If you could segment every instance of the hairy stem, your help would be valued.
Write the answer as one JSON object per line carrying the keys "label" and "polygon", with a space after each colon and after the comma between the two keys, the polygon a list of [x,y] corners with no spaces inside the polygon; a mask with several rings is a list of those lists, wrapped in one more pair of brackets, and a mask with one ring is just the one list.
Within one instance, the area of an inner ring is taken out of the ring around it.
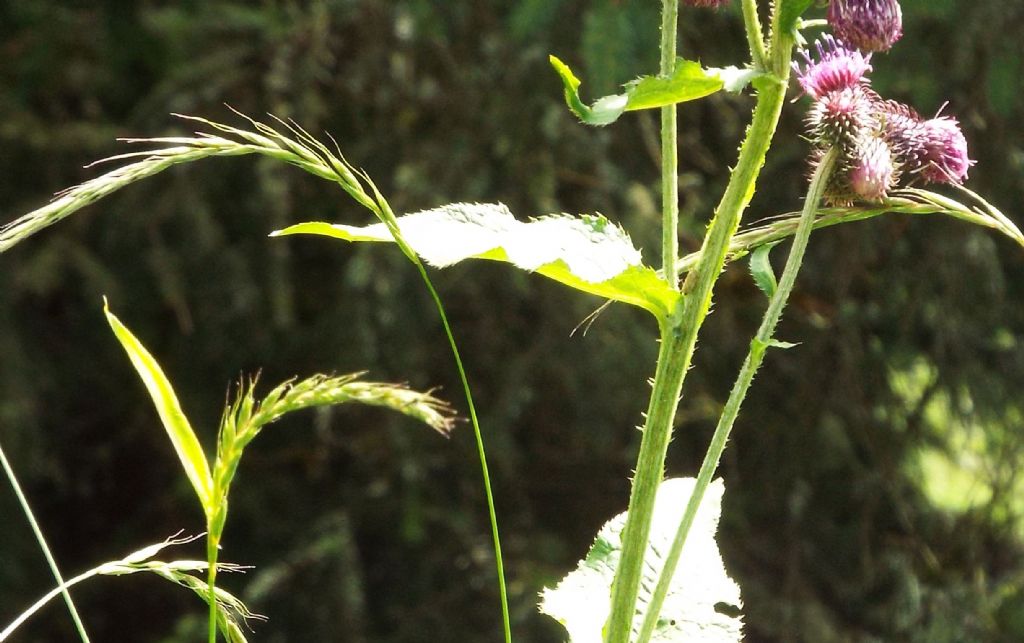
{"label": "hairy stem", "polygon": [[762,70],[766,68],[767,55],[764,43],[764,38],[758,14],[757,5],[756,0],[742,0],[742,8],[744,20],[745,30],[750,50],[752,63],[755,69]]}
{"label": "hairy stem", "polygon": [[[661,345],[654,383],[631,492],[626,523],[622,534],[623,550],[612,588],[611,610],[604,639],[610,643],[625,643],[629,640],[657,488],[663,476],[665,458],[683,382],[691,361],[699,330],[710,308],[713,287],[722,270],[730,241],[754,192],[755,184],[775,131],[784,102],[793,40],[774,28],[772,48],[774,77],[760,83],[756,108],[736,165],[705,237],[697,265],[687,278],[682,289],[684,295],[673,314],[661,324]],[[773,15],[773,25],[777,23],[777,15]]]}
{"label": "hairy stem", "polygon": [[793,287],[805,253],[818,205],[833,169],[836,156],[835,150],[830,150],[821,161],[813,177],[785,267],[776,290],[772,297],[727,401],[698,474],[694,488],[668,554],[642,625],[638,643],[646,643],[654,632],[660,610],[666,596],[684,545],[700,504],[717,468],[728,438],[746,394],[773,338],[773,334]]}
{"label": "hairy stem", "polygon": [[[675,275],[678,250],[678,221],[679,213],[678,190],[678,136],[677,109],[675,105],[669,105],[661,108],[661,168],[662,190],[662,243],[663,275]],[[666,77],[671,76],[675,69],[677,50],[677,29],[679,0],[663,0],[662,12],[660,74]],[[675,287],[678,282],[673,279],[671,284]]]}
{"label": "hairy stem", "polygon": [[[58,585],[59,592],[63,597],[80,638],[85,643],[90,641],[84,626],[68,590],[65,582],[27,499],[2,448],[0,448],[0,462],[11,485],[50,569],[52,574]],[[12,632],[15,625],[10,628]]]}

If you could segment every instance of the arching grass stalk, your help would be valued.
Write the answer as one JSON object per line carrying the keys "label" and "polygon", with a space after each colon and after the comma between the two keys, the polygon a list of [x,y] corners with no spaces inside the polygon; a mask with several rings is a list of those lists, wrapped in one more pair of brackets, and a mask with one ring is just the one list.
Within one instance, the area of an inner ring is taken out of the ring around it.
{"label": "arching grass stalk", "polygon": [[[206,158],[224,156],[260,155],[288,163],[320,178],[336,183],[359,204],[369,210],[388,227],[401,250],[416,267],[428,289],[440,316],[466,398],[479,456],[494,545],[505,640],[510,643],[512,639],[506,586],[496,513],[483,440],[468,378],[444,307],[422,263],[402,237],[391,208],[369,178],[351,166],[340,156],[293,123],[280,123],[288,129],[291,137],[269,126],[239,114],[248,120],[254,129],[250,131],[195,117],[178,116],[203,124],[227,136],[199,133],[194,136],[127,140],[132,143],[157,144],[164,148],[113,156],[105,161],[132,160],[128,164],[61,193],[49,204],[0,227],[0,253],[90,204],[130,184],[161,172],[173,166]],[[208,550],[211,581],[215,580],[216,540],[214,536]],[[369,186],[372,194],[367,192],[364,183]],[[211,593],[215,584],[210,582]]]}
{"label": "arching grass stalk", "polygon": [[612,587],[611,610],[605,630],[605,640],[611,643],[626,643],[630,638],[657,489],[663,476],[665,459],[684,378],[691,362],[699,330],[710,309],[713,287],[721,272],[731,240],[736,232],[743,212],[753,195],[757,178],[774,135],[785,99],[794,41],[791,31],[780,27],[780,12],[787,8],[785,0],[773,3],[769,74],[757,82],[758,96],[751,123],[729,182],[706,234],[697,264],[684,283],[682,290],[684,295],[671,315],[659,323],[661,342],[651,398],[649,404],[628,506],[627,520],[622,534],[623,548]]}
{"label": "arching grass stalk", "polygon": [[[509,607],[496,509],[490,479],[485,447],[469,381],[443,304],[420,258],[404,239],[392,208],[369,176],[351,167],[344,159],[334,155],[326,146],[312,138],[308,133],[294,125],[288,126],[298,140],[289,139],[266,125],[250,120],[259,134],[255,137],[250,133],[203,120],[197,119],[223,131],[254,141],[267,142],[286,153],[284,157],[277,153],[271,155],[295,164],[312,173],[337,183],[355,200],[370,211],[387,226],[401,251],[417,269],[436,306],[454,359],[469,411],[479,458],[494,547],[505,643],[512,642]],[[369,186],[372,196],[362,186],[363,181]],[[252,150],[261,153],[267,153],[261,150]]]}
{"label": "arching grass stalk", "polygon": [[[207,590],[207,585],[193,574],[202,570],[206,565],[204,561],[180,560],[166,562],[152,559],[164,548],[191,542],[202,536],[186,537],[174,536],[160,543],[143,548],[119,560],[109,561],[60,583],[35,602],[0,632],[0,643],[7,640],[17,629],[57,596],[67,592],[69,588],[96,576],[120,576],[144,572],[151,573],[191,590],[206,601],[211,595]],[[259,615],[251,613],[239,599],[224,590],[219,589],[212,595],[216,601],[217,617],[232,642],[245,642],[239,623],[248,619],[264,619]],[[220,563],[224,571],[239,572],[248,568],[234,564]]]}
{"label": "arching grass stalk", "polygon": [[503,623],[504,643],[512,643],[509,607],[496,509],[490,479],[485,447],[469,382],[444,306],[430,278],[422,261],[401,235],[395,215],[387,202],[368,178],[364,176],[371,186],[382,208],[381,220],[385,222],[402,251],[416,267],[434,302],[443,326],[458,372],[469,412],[478,454],[491,527]]}
{"label": "arching grass stalk", "polygon": [[[931,191],[913,188],[897,190],[879,206],[833,207],[819,209],[813,222],[814,229],[865,220],[888,214],[928,215],[939,214],[998,231],[1024,248],[1024,234],[1004,214],[981,198],[979,207],[972,207]],[[801,218],[801,212],[791,212],[768,218],[767,222],[748,229],[735,235],[730,242],[726,261],[730,262],[740,258],[760,246],[782,240],[794,234]],[[681,272],[689,271],[697,264],[702,254],[698,251],[679,258],[676,268]],[[961,186],[952,186],[976,199],[981,197]]]}
{"label": "arching grass stalk", "polygon": [[28,501],[1,446],[0,448],[0,462],[30,526],[35,536],[37,542],[58,585],[58,589],[54,591],[54,596],[59,592],[62,596],[81,640],[85,643],[90,641],[82,621],[68,590],[71,584],[66,584],[38,523]]}
{"label": "arching grass stalk", "polygon": [[772,345],[774,330],[786,305],[801,266],[815,218],[817,208],[834,167],[837,154],[834,148],[825,154],[814,173],[786,263],[776,291],[771,297],[766,311],[726,403],[697,476],[695,485],[650,601],[641,629],[638,643],[647,643],[656,627],[660,610],[667,593],[689,531],[708,486],[717,468],[728,438],[748,390],[768,348]]}

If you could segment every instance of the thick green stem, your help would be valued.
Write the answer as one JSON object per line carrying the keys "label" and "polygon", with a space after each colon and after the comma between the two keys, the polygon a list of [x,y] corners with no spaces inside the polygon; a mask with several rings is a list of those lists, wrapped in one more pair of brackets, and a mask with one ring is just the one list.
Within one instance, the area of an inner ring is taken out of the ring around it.
{"label": "thick green stem", "polygon": [[[661,347],[624,529],[622,554],[612,587],[611,608],[604,639],[610,643],[628,643],[631,629],[657,488],[663,476],[665,458],[683,381],[690,365],[699,330],[710,308],[713,286],[721,272],[730,241],[738,226],[743,212],[753,195],[756,181],[775,132],[784,102],[792,50],[792,39],[775,27],[772,45],[772,71],[776,77],[761,82],[752,121],[728,186],[720,202],[703,243],[700,259],[683,286],[683,297],[671,317],[661,324]],[[773,15],[773,25],[777,25],[777,15]]]}
{"label": "thick green stem", "polygon": [[805,253],[819,203],[833,168],[836,156],[832,149],[821,161],[813,177],[785,267],[777,288],[773,295],[725,406],[698,474],[693,491],[664,564],[642,625],[638,643],[647,643],[654,631],[662,605],[667,594],[682,550],[700,504],[718,466],[728,438],[746,394],[772,340],[774,331],[791,292]]}
{"label": "thick green stem", "polygon": [[71,598],[68,588],[70,584],[65,585],[63,578],[29,503],[19,484],[12,468],[2,448],[0,448],[0,464],[3,468],[43,554],[58,585],[59,591],[62,595],[80,638],[85,643],[90,641],[83,623]]}
{"label": "thick green stem", "polygon": [[[661,108],[661,147],[662,209],[663,213],[662,230],[662,242],[663,275],[675,275],[678,249],[678,221],[679,213],[678,190],[678,138],[677,109],[674,104]],[[662,76],[671,76],[675,69],[677,53],[677,29],[679,0],[663,0],[661,36],[661,48],[660,71]],[[672,280],[674,287],[678,281]]]}

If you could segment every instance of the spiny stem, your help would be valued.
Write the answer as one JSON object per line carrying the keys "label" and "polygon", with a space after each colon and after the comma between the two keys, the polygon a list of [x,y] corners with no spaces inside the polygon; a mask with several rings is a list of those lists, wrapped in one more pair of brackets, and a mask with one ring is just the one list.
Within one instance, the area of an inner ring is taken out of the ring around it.
{"label": "spiny stem", "polygon": [[698,474],[695,485],[661,572],[642,625],[638,643],[647,643],[654,631],[661,608],[673,578],[680,555],[700,504],[717,468],[728,438],[746,394],[772,340],[774,331],[791,292],[805,253],[818,205],[833,169],[836,156],[834,149],[826,154],[818,166],[813,177],[785,267],[776,290],[773,295],[725,406]]}
{"label": "spiny stem", "polygon": [[1,446],[0,448],[0,462],[30,526],[32,530],[54,578],[57,582],[59,591],[62,595],[80,638],[85,643],[89,643],[90,639],[87,634],[83,623],[67,588],[71,585],[65,582],[27,499]]}
{"label": "spiny stem", "polygon": [[[771,36],[774,76],[761,83],[752,121],[740,151],[739,159],[704,240],[700,258],[694,271],[689,274],[682,288],[684,296],[671,316],[661,324],[661,345],[656,373],[628,508],[626,524],[622,533],[623,547],[612,588],[610,616],[606,625],[605,640],[610,643],[625,643],[629,641],[657,488],[663,476],[665,458],[685,375],[690,365],[699,330],[709,311],[713,287],[722,270],[730,241],[753,194],[756,181],[775,132],[784,102],[793,40],[776,28]],[[772,24],[777,26],[779,5],[775,4]]]}
{"label": "spiny stem", "polygon": [[[661,150],[662,208],[663,215],[662,226],[662,243],[663,275],[675,275],[678,250],[678,219],[679,215],[678,188],[678,136],[677,109],[675,105],[661,107]],[[677,29],[679,0],[663,0],[662,16],[660,74],[666,77],[671,76],[675,69],[677,50]],[[670,281],[675,288],[678,282],[674,279]]]}

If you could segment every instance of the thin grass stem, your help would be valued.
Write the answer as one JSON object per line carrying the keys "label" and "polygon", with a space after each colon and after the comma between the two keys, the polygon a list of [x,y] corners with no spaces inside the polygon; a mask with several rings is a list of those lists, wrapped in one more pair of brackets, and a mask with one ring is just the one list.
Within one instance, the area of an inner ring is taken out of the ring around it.
{"label": "thin grass stem", "polygon": [[[58,585],[53,595],[62,594],[66,606],[81,640],[85,643],[90,641],[82,621],[68,590],[71,584],[66,585],[58,566],[32,510],[27,498],[20,485],[2,447],[0,447],[0,462],[30,526],[35,536],[37,542]],[[0,634],[0,642],[7,636]],[[13,630],[16,624],[4,631]]]}
{"label": "thin grass stem", "polygon": [[466,399],[475,438],[491,528],[502,615],[503,629],[505,643],[512,643],[512,638],[509,607],[496,507],[493,495],[483,437],[478,418],[471,389],[457,343],[443,304],[430,278],[422,261],[401,235],[394,213],[373,184],[369,182],[377,198],[380,209],[377,213],[379,218],[387,225],[396,243],[417,269],[434,302],[445,331],[446,337],[458,371],[464,395]]}
{"label": "thin grass stem", "polygon": [[218,555],[218,543],[216,538],[213,534],[208,532],[207,543],[207,561],[208,565],[207,576],[209,612],[208,621],[208,643],[216,643],[217,634],[218,616],[215,581],[217,569],[216,566]]}
{"label": "thin grass stem", "polygon": [[61,580],[58,586],[52,589],[23,612],[0,633],[0,643],[4,641],[20,626],[49,602],[59,595],[63,594],[67,595],[69,588],[92,577],[97,575],[101,572],[102,566],[85,572],[66,581]]}

